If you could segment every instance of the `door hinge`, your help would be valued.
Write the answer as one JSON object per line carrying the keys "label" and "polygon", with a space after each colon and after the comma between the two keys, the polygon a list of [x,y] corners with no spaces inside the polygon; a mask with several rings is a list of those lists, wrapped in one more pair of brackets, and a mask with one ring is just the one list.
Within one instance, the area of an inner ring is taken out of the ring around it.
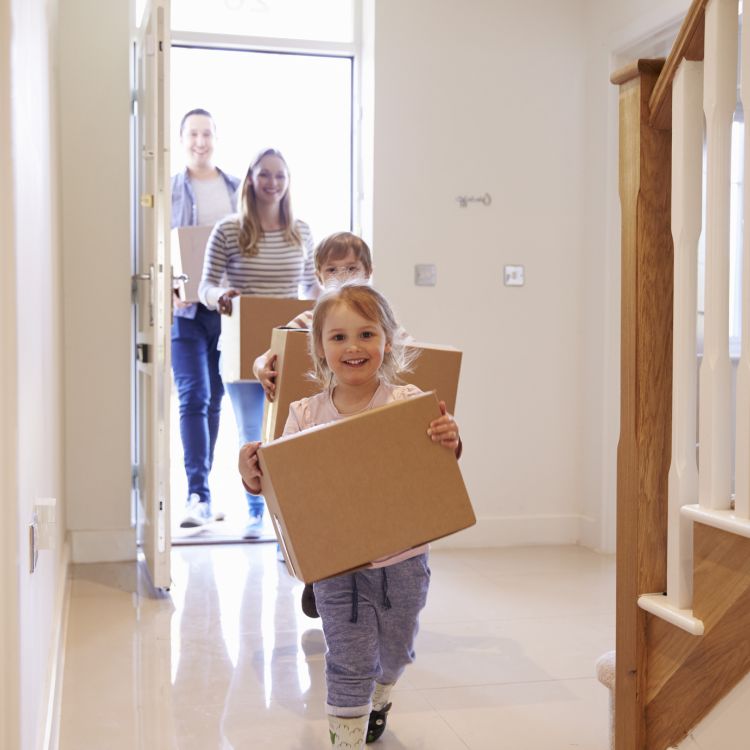
{"label": "door hinge", "polygon": [[150,346],[146,343],[136,343],[136,357],[137,361],[145,364],[150,362]]}

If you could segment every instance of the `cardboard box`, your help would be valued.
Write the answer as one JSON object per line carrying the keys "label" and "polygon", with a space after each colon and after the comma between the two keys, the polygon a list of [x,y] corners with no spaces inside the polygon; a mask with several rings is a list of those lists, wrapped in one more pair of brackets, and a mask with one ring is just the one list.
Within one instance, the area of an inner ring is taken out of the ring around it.
{"label": "cardboard box", "polygon": [[[276,439],[282,435],[289,411],[290,403],[318,392],[321,388],[305,376],[313,367],[309,353],[307,332],[300,329],[283,329],[274,329],[271,340],[271,351],[277,355],[276,395],[274,402],[265,401],[261,439],[266,442]],[[415,361],[411,372],[404,373],[400,376],[405,382],[414,384],[424,391],[435,391],[439,399],[445,400],[448,413],[455,413],[455,407],[462,355],[461,351],[451,347],[414,342],[408,346],[419,350],[419,355]]]}
{"label": "cardboard box", "polygon": [[289,413],[290,404],[295,401],[320,392],[319,384],[307,377],[313,366],[309,352],[308,331],[304,329],[277,328],[272,331],[271,352],[277,356],[275,365],[277,373],[275,397],[273,403],[265,399],[261,436],[262,442],[269,442],[281,436]]}
{"label": "cardboard box", "polygon": [[473,525],[476,521],[454,453],[431,441],[426,433],[427,425],[440,414],[435,395],[430,393],[375,409],[263,445],[258,452],[263,475],[262,490],[291,574],[307,583],[366,566],[370,562],[428,542]]}
{"label": "cardboard box", "polygon": [[233,307],[231,316],[222,315],[222,333],[221,338],[222,360],[222,377],[225,382],[233,382],[245,380],[256,380],[252,367],[255,359],[269,349],[273,328],[284,325],[304,311],[314,307],[314,300],[306,300],[268,297],[256,295],[243,295],[232,300]]}
{"label": "cardboard box", "polygon": [[205,252],[209,236],[214,225],[176,227],[172,231],[172,262],[174,275],[178,276],[183,273],[188,276],[188,280],[179,286],[180,299],[187,302],[199,302],[198,289],[202,275]]}
{"label": "cardboard box", "polygon": [[435,391],[439,400],[445,400],[447,411],[455,415],[457,393],[462,357],[462,352],[454,347],[418,342],[412,342],[407,346],[419,350],[419,355],[413,365],[412,371],[399,375],[405,382],[410,383],[425,391]]}

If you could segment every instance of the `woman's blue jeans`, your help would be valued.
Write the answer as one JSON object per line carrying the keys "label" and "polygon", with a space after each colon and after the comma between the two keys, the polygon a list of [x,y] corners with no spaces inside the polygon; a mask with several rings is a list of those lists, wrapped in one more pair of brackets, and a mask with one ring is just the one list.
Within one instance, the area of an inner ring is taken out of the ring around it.
{"label": "woman's blue jeans", "polygon": [[[264,392],[260,383],[253,381],[242,381],[225,384],[226,390],[230,398],[238,428],[240,445],[260,440],[264,403]],[[265,506],[263,498],[246,492],[249,513],[250,517],[263,517]]]}
{"label": "woman's blue jeans", "polygon": [[210,502],[211,498],[208,480],[212,465],[215,445],[219,428],[221,403],[224,391],[219,369],[219,354],[217,347],[221,326],[219,314],[198,303],[195,319],[175,316],[171,332],[171,355],[174,378],[179,398],[180,416],[180,428],[188,486],[188,494],[198,494],[202,502]]}

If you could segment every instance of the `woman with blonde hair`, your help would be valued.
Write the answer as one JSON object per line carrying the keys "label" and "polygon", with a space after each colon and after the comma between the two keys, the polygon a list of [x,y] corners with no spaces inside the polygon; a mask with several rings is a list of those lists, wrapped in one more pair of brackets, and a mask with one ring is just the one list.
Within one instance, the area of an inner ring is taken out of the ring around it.
{"label": "woman with blonde hair", "polygon": [[[209,309],[217,309],[221,314],[232,315],[232,298],[240,295],[258,295],[295,298],[316,298],[321,290],[315,276],[312,235],[306,223],[294,218],[291,202],[289,170],[285,159],[278,150],[271,148],[261,151],[251,163],[240,188],[239,212],[216,225],[209,238],[198,296]],[[224,383],[233,406],[241,444],[259,440],[263,408],[264,392],[259,382]],[[258,539],[262,534],[264,504],[263,497],[247,492],[249,520],[243,535],[246,539]]]}

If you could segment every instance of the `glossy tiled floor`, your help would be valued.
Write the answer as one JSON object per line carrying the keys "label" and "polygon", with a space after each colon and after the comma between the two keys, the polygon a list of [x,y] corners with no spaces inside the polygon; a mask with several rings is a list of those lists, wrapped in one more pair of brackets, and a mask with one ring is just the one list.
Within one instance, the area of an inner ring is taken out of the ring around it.
{"label": "glossy tiled floor", "polygon": [[[60,750],[323,750],[329,746],[324,711],[324,643],[318,620],[307,619],[297,606],[301,587],[275,559],[275,544],[178,547],[173,552],[173,586],[169,597],[154,598],[132,564],[75,565],[68,627],[61,724]],[[375,747],[385,750],[602,750],[607,747],[607,691],[595,680],[595,659],[614,646],[614,560],[577,547],[432,551],[433,581],[417,644],[417,658],[396,689],[388,731]]]}

